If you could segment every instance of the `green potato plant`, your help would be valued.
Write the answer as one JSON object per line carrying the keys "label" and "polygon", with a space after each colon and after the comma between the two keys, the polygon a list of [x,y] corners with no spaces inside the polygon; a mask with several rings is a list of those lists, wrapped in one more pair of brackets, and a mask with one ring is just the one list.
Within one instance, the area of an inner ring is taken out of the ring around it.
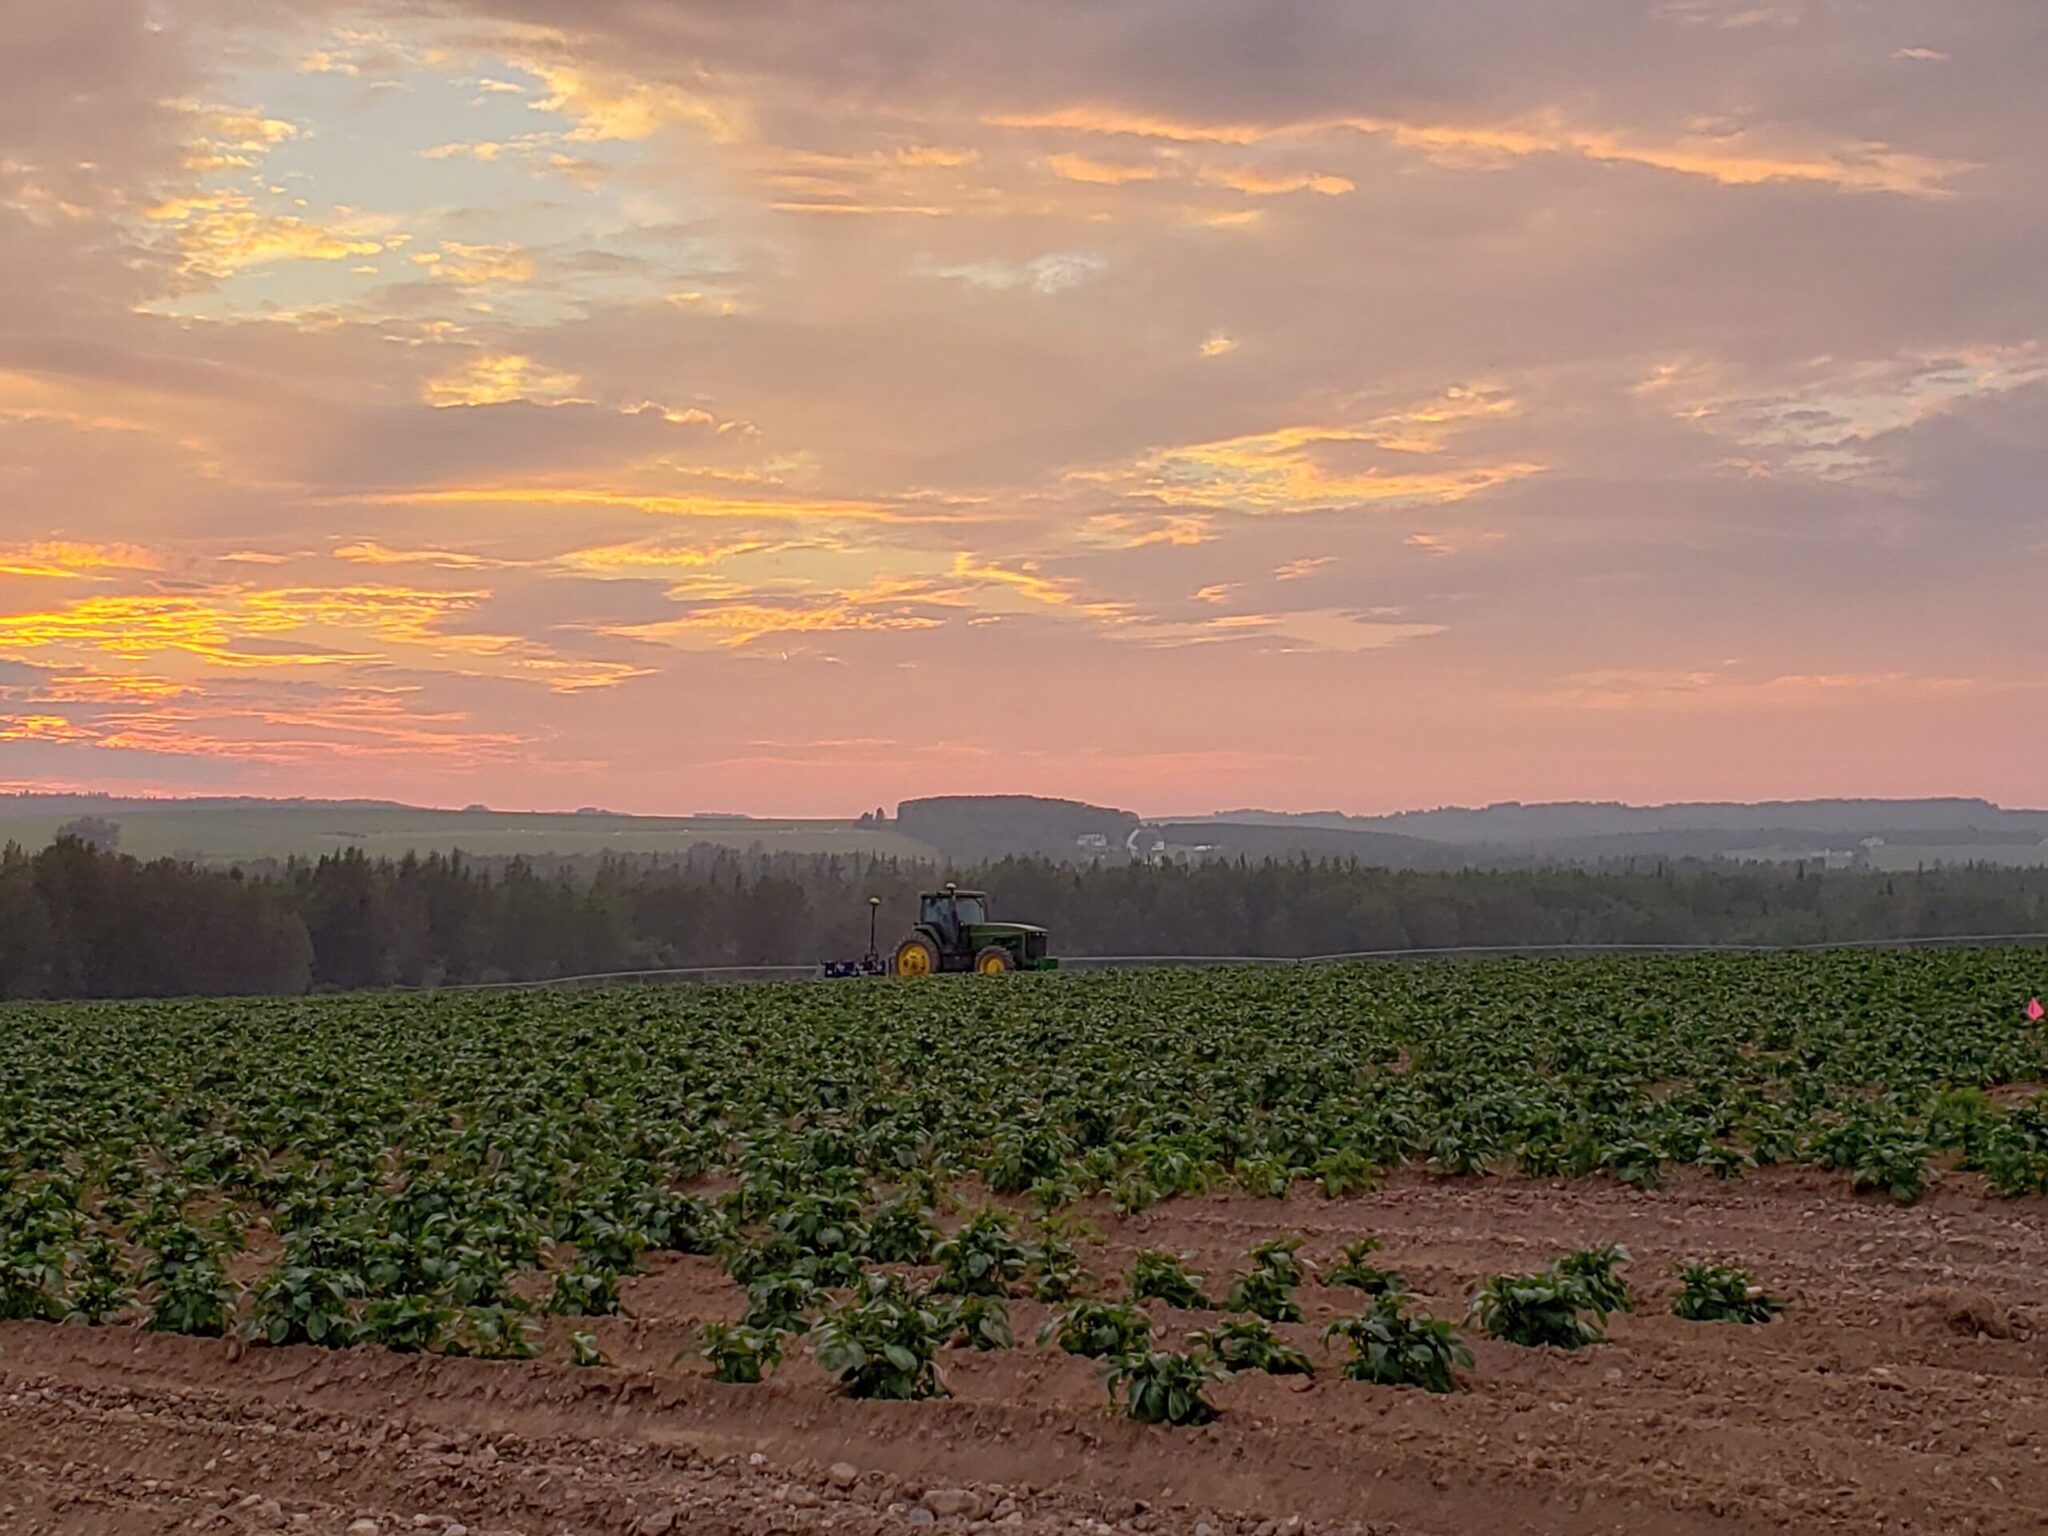
{"label": "green potato plant", "polygon": [[1334,1339],[1345,1339],[1354,1351],[1342,1370],[1347,1379],[1389,1386],[1416,1386],[1437,1394],[1456,1390],[1455,1367],[1471,1367],[1475,1361],[1469,1347],[1449,1322],[1407,1313],[1408,1297],[1398,1293],[1381,1293],[1367,1313],[1334,1321],[1323,1332],[1326,1346]]}
{"label": "green potato plant", "polygon": [[1113,1356],[1106,1377],[1113,1410],[1143,1424],[1194,1426],[1210,1423],[1218,1413],[1205,1394],[1208,1387],[1230,1373],[1203,1349],[1192,1349],[1179,1352],[1149,1350]]}
{"label": "green potato plant", "polygon": [[1746,1272],[1736,1267],[1693,1261],[1680,1265],[1681,1289],[1673,1304],[1673,1314],[1689,1321],[1752,1324],[1769,1322],[1783,1310],[1783,1303],[1765,1292]]}

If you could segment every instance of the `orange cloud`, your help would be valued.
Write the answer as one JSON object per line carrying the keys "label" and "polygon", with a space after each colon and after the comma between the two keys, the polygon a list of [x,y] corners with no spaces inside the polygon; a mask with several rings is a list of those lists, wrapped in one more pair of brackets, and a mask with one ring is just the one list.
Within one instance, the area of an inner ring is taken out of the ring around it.
{"label": "orange cloud", "polygon": [[51,675],[36,691],[37,699],[52,703],[97,704],[156,703],[182,696],[190,691],[190,685],[166,677],[138,674],[68,672]]}
{"label": "orange cloud", "polygon": [[773,211],[815,214],[834,214],[856,216],[885,216],[900,215],[930,217],[944,217],[950,212],[946,207],[930,204],[894,203],[847,201],[832,202],[823,201],[786,200],[770,203]]}
{"label": "orange cloud", "polygon": [[58,610],[0,615],[0,654],[28,657],[51,649],[70,648],[134,659],[180,652],[228,667],[267,667],[352,659],[338,655],[239,650],[242,644],[324,628],[366,630],[383,638],[418,643],[433,639],[433,627],[446,616],[471,610],[485,594],[478,592],[430,592],[407,588],[358,586],[343,588],[287,588],[244,592],[231,590],[204,595],[130,595],[87,598]]}
{"label": "orange cloud", "polygon": [[510,561],[463,552],[431,548],[402,550],[367,541],[340,546],[333,551],[334,558],[354,563],[385,566],[424,565],[447,569],[490,569],[515,568],[531,562]]}
{"label": "orange cloud", "polygon": [[1274,581],[1298,580],[1334,563],[1335,557],[1326,556],[1299,559],[1285,563],[1275,568],[1272,574]]}
{"label": "orange cloud", "polygon": [[286,261],[334,261],[383,253],[384,239],[333,229],[294,216],[258,212],[252,199],[240,192],[220,191],[171,200],[149,209],[148,218],[172,227],[186,274],[222,279],[249,267]]}
{"label": "orange cloud", "polygon": [[1972,163],[1917,155],[1872,142],[1800,154],[1748,150],[1739,138],[1682,139],[1661,145],[1613,130],[1587,130],[1568,127],[1553,114],[1509,126],[1418,124],[1375,118],[1344,119],[1341,125],[1366,134],[1387,137],[1447,165],[1484,164],[1489,157],[1521,158],[1539,154],[1569,154],[1597,162],[1631,164],[1709,179],[1730,187],[1779,181],[1811,182],[1853,192],[1882,192],[1928,197],[1949,196],[1945,182],[1973,167]]}
{"label": "orange cloud", "polygon": [[1361,467],[1339,467],[1363,449],[1412,451],[1415,441],[1392,436],[1380,428],[1305,425],[1156,450],[1127,470],[1106,476],[1129,493],[1173,505],[1218,507],[1250,512],[1304,511],[1351,503],[1452,502],[1543,471],[1544,465],[1526,461],[1485,463],[1431,472],[1391,471],[1371,462]]}
{"label": "orange cloud", "polygon": [[410,260],[426,269],[434,279],[466,288],[477,288],[496,283],[522,283],[531,281],[537,271],[532,257],[516,244],[493,245],[443,241],[437,251],[415,253]]}
{"label": "orange cloud", "polygon": [[938,145],[919,145],[900,148],[896,152],[895,158],[904,165],[918,167],[956,168],[978,162],[981,154],[974,148]]}
{"label": "orange cloud", "polygon": [[1046,164],[1062,178],[1081,183],[1112,186],[1132,182],[1152,181],[1160,175],[1158,166],[1143,164],[1114,164],[1091,159],[1076,153],[1068,152],[1047,156]]}
{"label": "orange cloud", "polygon": [[1105,106],[1079,105],[1046,111],[985,114],[981,120],[985,125],[1016,129],[1037,130],[1052,129],[1104,135],[1124,135],[1188,143],[1257,144],[1283,130],[1248,124],[1205,124]]}
{"label": "orange cloud", "polygon": [[1210,541],[1213,537],[1210,518],[1202,515],[1143,516],[1122,512],[1096,514],[1084,521],[1079,532],[1081,542],[1120,549],[1134,549],[1158,545],[1193,547]]}
{"label": "orange cloud", "polygon": [[0,741],[72,743],[96,739],[96,732],[74,724],[63,716],[38,714],[34,715],[0,715]]}
{"label": "orange cloud", "polygon": [[792,598],[777,602],[753,600],[708,603],[678,617],[643,624],[606,627],[600,633],[648,641],[678,641],[703,635],[722,648],[737,648],[768,636],[846,631],[898,631],[936,628],[941,620],[915,612],[900,603],[886,607],[903,594],[881,589],[866,593],[842,593],[811,600]]}
{"label": "orange cloud", "polygon": [[0,576],[54,579],[73,579],[110,571],[146,571],[160,568],[156,554],[140,546],[126,543],[99,543],[48,539],[26,544],[0,545]]}
{"label": "orange cloud", "polygon": [[340,587],[222,588],[199,594],[109,596],[89,598],[49,611],[0,615],[0,655],[27,661],[113,656],[130,661],[179,656],[235,672],[272,672],[404,662],[408,666],[537,682],[559,693],[614,686],[645,672],[634,664],[563,656],[549,646],[525,636],[449,630],[449,622],[473,613],[490,594],[482,590],[442,591],[402,586],[360,584]]}
{"label": "orange cloud", "polygon": [[935,523],[970,520],[966,515],[918,509],[911,511],[871,502],[822,500],[771,500],[702,495],[671,495],[574,487],[537,486],[453,488],[429,491],[379,493],[336,500],[388,506],[460,506],[517,505],[627,509],[667,516],[729,520],[906,523]]}
{"label": "orange cloud", "polygon": [[1199,170],[1196,179],[1201,183],[1228,187],[1251,195],[1266,196],[1282,195],[1305,190],[1326,196],[1342,196],[1356,191],[1355,183],[1341,175],[1304,171],[1265,171],[1248,167],[1206,166]]}
{"label": "orange cloud", "polygon": [[423,388],[427,402],[437,407],[483,406],[521,402],[551,405],[573,403],[581,380],[574,374],[546,369],[526,355],[506,352],[480,354],[451,371],[428,380]]}
{"label": "orange cloud", "polygon": [[138,710],[105,715],[89,736],[96,748],[291,766],[335,759],[474,762],[500,758],[530,742],[530,737],[510,732],[458,728],[469,718],[460,711],[421,711],[407,699],[388,690],[319,690],[316,702],[305,702],[302,690],[282,701],[205,699],[176,708]]}
{"label": "orange cloud", "polygon": [[700,571],[738,557],[796,547],[786,542],[748,541],[721,545],[683,546],[652,544],[620,544],[573,551],[558,557],[554,563],[561,568],[584,574],[609,576],[658,577],[666,573]]}
{"label": "orange cloud", "polygon": [[185,161],[187,169],[202,173],[255,168],[274,148],[299,136],[299,127],[291,122],[266,117],[258,111],[187,103],[175,103],[187,116],[193,134]]}
{"label": "orange cloud", "polygon": [[[1870,141],[1799,152],[1749,146],[1744,137],[1685,137],[1663,142],[1620,130],[1575,128],[1554,111],[1502,124],[1419,122],[1362,115],[1259,124],[1192,121],[1104,106],[1080,105],[1046,111],[987,114],[982,122],[1004,128],[1146,138],[1169,142],[1243,145],[1320,140],[1345,130],[1385,139],[1451,168],[1479,167],[1542,154],[1572,155],[1597,162],[1634,164],[1738,187],[1776,181],[1810,182],[1853,192],[1882,192],[1925,197],[1947,196],[1949,180],[1974,167],[1971,162],[1920,155]],[[1217,170],[1211,180],[1234,174]]]}
{"label": "orange cloud", "polygon": [[523,58],[512,62],[544,82],[550,95],[530,104],[533,110],[570,118],[576,123],[566,136],[570,142],[645,141],[671,125],[691,125],[701,130],[715,142],[730,143],[742,137],[742,125],[734,106],[691,93],[670,83],[640,80],[623,74],[598,70],[584,65]]}

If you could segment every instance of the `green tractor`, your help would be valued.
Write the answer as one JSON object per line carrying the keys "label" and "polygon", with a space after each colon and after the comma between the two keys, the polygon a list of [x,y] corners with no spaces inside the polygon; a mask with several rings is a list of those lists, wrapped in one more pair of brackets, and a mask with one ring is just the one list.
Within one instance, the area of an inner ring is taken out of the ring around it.
{"label": "green tractor", "polygon": [[987,894],[946,885],[942,890],[920,894],[919,921],[895,949],[893,967],[898,976],[924,976],[939,972],[970,972],[994,974],[1020,970],[1053,970],[1059,962],[1047,954],[1048,935],[1044,927],[989,921]]}

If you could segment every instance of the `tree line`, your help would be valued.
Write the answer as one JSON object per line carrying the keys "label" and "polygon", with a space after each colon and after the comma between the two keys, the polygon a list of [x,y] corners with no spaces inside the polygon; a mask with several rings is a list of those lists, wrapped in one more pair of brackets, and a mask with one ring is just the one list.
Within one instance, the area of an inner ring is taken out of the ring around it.
{"label": "tree line", "polygon": [[[68,836],[33,854],[13,845],[0,852],[0,998],[64,998],[260,994],[521,980],[658,967],[804,965],[866,949],[869,895],[883,899],[880,943],[885,954],[911,922],[917,893],[937,880],[931,868],[882,858],[773,855],[703,845],[682,858],[480,859],[440,854],[373,860],[356,851],[253,869],[223,869],[170,860],[144,861]],[[1070,956],[1278,956],[1469,945],[1817,943],[1946,935],[2048,932],[2048,870],[1965,866],[1895,874],[1716,865],[1400,872],[1329,860],[1083,866],[1011,859],[951,873],[962,886],[990,890],[994,914],[1050,927],[1053,953]]]}

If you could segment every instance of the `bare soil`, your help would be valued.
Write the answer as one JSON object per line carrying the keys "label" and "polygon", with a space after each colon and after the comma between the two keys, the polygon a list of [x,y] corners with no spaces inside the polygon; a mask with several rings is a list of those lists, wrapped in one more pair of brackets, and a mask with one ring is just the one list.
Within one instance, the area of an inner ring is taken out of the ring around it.
{"label": "bare soil", "polygon": [[[1730,1185],[1689,1177],[1649,1194],[1607,1184],[1407,1179],[1350,1200],[1203,1198],[1098,1223],[1106,1242],[1085,1255],[1096,1275],[1115,1275],[1140,1245],[1190,1251],[1216,1292],[1253,1242],[1299,1232],[1318,1259],[1367,1232],[1445,1316],[1491,1271],[1533,1269],[1564,1248],[1619,1241],[1633,1249],[1637,1312],[1613,1319],[1610,1343],[1571,1355],[1477,1340],[1468,1390],[1446,1398],[1344,1382],[1313,1342],[1328,1318],[1357,1307],[1354,1292],[1304,1287],[1309,1323],[1284,1329],[1319,1359],[1316,1381],[1243,1375],[1215,1389],[1222,1418],[1204,1429],[1147,1428],[1109,1417],[1097,1365],[1029,1344],[1046,1307],[1015,1303],[1018,1351],[946,1354],[947,1400],[909,1405],[850,1402],[805,1358],[756,1388],[712,1383],[694,1354],[693,1323],[740,1312],[740,1294],[709,1261],[661,1257],[625,1291],[630,1316],[590,1324],[615,1366],[570,1366],[557,1326],[542,1361],[504,1364],[363,1350],[257,1349],[108,1328],[0,1326],[0,1532],[122,1536],[169,1531],[456,1532],[482,1536],[950,1531],[1425,1536],[1506,1533],[2021,1532],[2048,1526],[2048,1201],[1995,1202],[1953,1176],[1912,1209],[1849,1197],[1837,1177],[1773,1170]],[[1762,1327],[1688,1324],[1668,1315],[1676,1263],[1692,1257],[1738,1262],[1790,1303],[1782,1319]],[[1154,1310],[1168,1337],[1214,1318]]]}

